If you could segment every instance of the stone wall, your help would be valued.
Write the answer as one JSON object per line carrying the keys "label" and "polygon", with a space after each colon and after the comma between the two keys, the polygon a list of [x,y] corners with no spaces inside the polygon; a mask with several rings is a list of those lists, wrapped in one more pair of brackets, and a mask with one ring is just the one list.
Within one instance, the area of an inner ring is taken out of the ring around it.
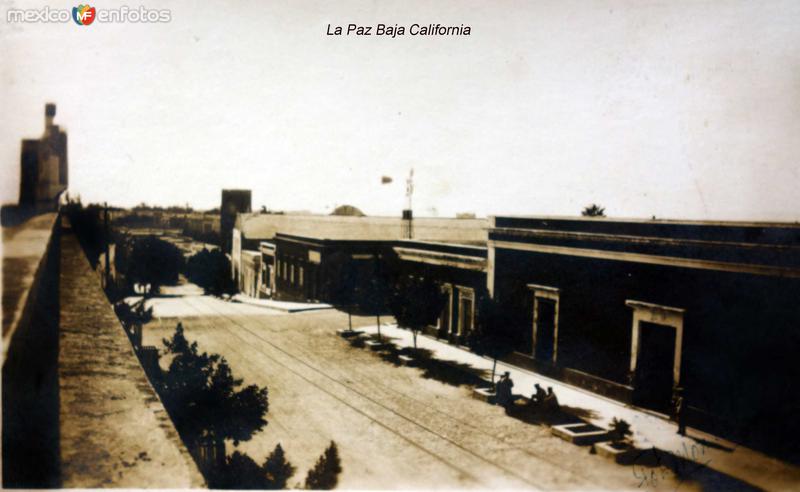
{"label": "stone wall", "polygon": [[129,341],[69,225],[62,229],[55,213],[36,217],[14,229],[4,228],[3,289],[4,351],[3,374],[3,487],[50,487],[84,488],[107,487],[146,488],[198,488],[206,484],[182,442],[155,391],[149,383]]}

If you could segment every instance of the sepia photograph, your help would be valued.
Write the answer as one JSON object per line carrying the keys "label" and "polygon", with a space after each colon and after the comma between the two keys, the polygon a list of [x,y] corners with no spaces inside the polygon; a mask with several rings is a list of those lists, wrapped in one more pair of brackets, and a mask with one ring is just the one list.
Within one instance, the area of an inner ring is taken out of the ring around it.
{"label": "sepia photograph", "polygon": [[26,489],[748,491],[800,491],[800,207],[800,2],[793,0],[242,0],[76,3],[46,0],[0,0],[0,176],[2,284],[2,489]]}

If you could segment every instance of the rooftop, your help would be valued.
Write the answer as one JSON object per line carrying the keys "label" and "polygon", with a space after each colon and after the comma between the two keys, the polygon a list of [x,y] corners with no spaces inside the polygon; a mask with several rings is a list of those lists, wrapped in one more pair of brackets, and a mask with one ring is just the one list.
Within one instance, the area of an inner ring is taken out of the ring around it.
{"label": "rooftop", "polygon": [[[237,214],[236,226],[247,240],[271,240],[279,233],[321,240],[371,240],[386,241],[403,239],[403,220],[399,217],[360,217],[348,216],[263,214]],[[414,218],[413,223],[414,240],[472,244],[486,244],[488,222],[484,219],[424,218]]]}

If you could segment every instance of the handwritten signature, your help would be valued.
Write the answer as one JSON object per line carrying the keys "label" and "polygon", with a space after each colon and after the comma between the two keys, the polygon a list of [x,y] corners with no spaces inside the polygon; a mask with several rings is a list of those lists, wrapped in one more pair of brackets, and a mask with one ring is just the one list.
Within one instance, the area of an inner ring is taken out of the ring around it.
{"label": "handwritten signature", "polygon": [[677,489],[684,482],[711,463],[712,459],[705,457],[706,447],[701,444],[690,444],[682,443],[681,448],[673,451],[665,451],[653,448],[640,451],[633,459],[632,470],[634,476],[638,482],[637,488],[657,488],[661,482],[668,480],[673,472],[678,479]]}

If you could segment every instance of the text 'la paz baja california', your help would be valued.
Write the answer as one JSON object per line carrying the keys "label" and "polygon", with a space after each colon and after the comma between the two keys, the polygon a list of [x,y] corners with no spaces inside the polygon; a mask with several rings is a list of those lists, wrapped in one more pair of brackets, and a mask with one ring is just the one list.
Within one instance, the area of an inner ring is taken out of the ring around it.
{"label": "text 'la paz baja california'", "polygon": [[412,36],[470,36],[472,27],[462,24],[458,26],[448,26],[440,24],[427,24],[423,25],[414,23],[407,28],[398,24],[391,25],[383,24],[379,24],[372,26],[353,24],[348,24],[345,26],[335,26],[328,23],[326,34],[329,36],[339,36],[343,35],[352,36],[384,36],[393,38],[406,35],[407,33]]}

